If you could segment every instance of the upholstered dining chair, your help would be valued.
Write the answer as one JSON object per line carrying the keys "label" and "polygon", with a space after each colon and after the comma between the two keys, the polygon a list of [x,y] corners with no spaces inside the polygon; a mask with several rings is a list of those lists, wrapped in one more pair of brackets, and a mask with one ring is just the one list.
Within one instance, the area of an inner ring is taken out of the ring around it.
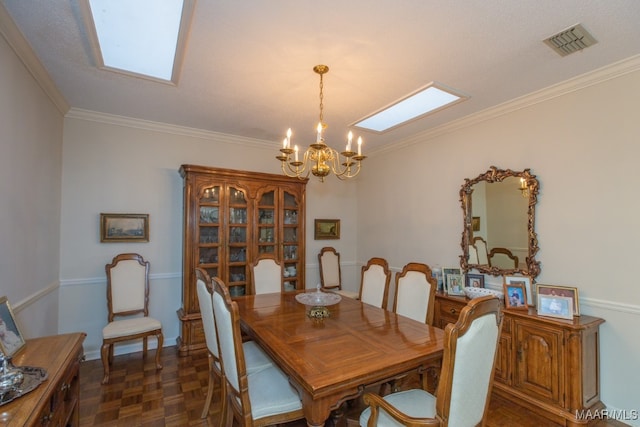
{"label": "upholstered dining chair", "polygon": [[234,418],[243,427],[253,426],[258,427],[283,423],[304,418],[301,400],[295,388],[290,384],[286,375],[275,365],[250,374],[247,371],[237,304],[231,300],[227,287],[219,278],[215,277],[213,281],[214,290],[212,299],[224,381],[223,387],[226,398],[225,412],[221,414],[222,426],[232,427]]}
{"label": "upholstered dining chair", "polygon": [[114,343],[143,338],[143,358],[147,353],[147,338],[155,335],[157,342],[155,362],[157,370],[162,369],[161,358],[161,352],[163,344],[162,326],[160,321],[149,316],[149,273],[150,265],[141,255],[133,253],[123,253],[115,256],[110,264],[106,264],[108,323],[103,329],[103,341],[101,349],[101,356],[104,372],[102,383],[107,385],[110,374],[110,365],[113,361]]}
{"label": "upholstered dining chair", "polygon": [[486,241],[482,237],[478,236],[473,238],[473,245],[476,249],[477,253],[477,264],[484,265],[489,265],[489,254]]}
{"label": "upholstered dining chair", "polygon": [[252,289],[253,294],[274,293],[281,292],[282,288],[281,284],[283,275],[282,265],[276,261],[275,256],[271,254],[262,254],[251,266],[251,276],[253,291]]}
{"label": "upholstered dining chair", "polygon": [[323,247],[318,255],[321,284],[322,290],[334,292],[346,297],[357,299],[359,295],[359,293],[342,289],[340,259],[340,254],[332,247]]}
{"label": "upholstered dining chair", "polygon": [[509,249],[501,247],[495,247],[490,250],[489,255],[490,265],[493,267],[497,267],[507,269],[517,269],[519,264],[518,256],[514,255]]}
{"label": "upholstered dining chair", "polygon": [[369,260],[366,265],[362,267],[361,280],[359,299],[363,302],[383,309],[387,309],[389,287],[391,276],[391,272],[388,266],[388,262],[382,258],[374,257]]}
{"label": "upholstered dining chair", "polygon": [[[210,405],[212,401],[216,382],[220,380],[221,388],[221,392],[223,392],[223,383],[224,379],[220,362],[216,328],[215,323],[212,300],[213,287],[211,278],[204,269],[198,267],[195,269],[196,277],[196,286],[199,305],[203,326],[208,354],[209,364],[209,375],[207,395],[201,418],[207,418]],[[244,341],[243,346],[245,354],[245,359],[248,373],[256,372],[273,365],[272,361],[255,341]],[[221,396],[222,412],[225,410],[226,400],[224,396]]]}
{"label": "upholstered dining chair", "polygon": [[360,418],[360,425],[369,427],[378,426],[442,426],[461,427],[481,425],[486,416],[493,379],[498,345],[502,323],[501,302],[494,295],[471,300],[462,310],[456,324],[448,324],[445,329],[442,367],[439,382],[435,396],[421,389],[413,389],[390,394],[383,398],[376,394],[368,393],[363,396],[363,400],[369,407],[362,412]]}
{"label": "upholstered dining chair", "polygon": [[432,325],[434,316],[435,295],[437,287],[436,279],[432,275],[431,268],[425,264],[412,262],[405,265],[402,271],[396,274],[395,279],[395,297],[393,311],[398,314]]}
{"label": "upholstered dining chair", "polygon": [[468,258],[467,263],[470,264],[475,264],[473,265],[479,264],[478,255],[478,251],[475,245],[469,245],[468,248]]}

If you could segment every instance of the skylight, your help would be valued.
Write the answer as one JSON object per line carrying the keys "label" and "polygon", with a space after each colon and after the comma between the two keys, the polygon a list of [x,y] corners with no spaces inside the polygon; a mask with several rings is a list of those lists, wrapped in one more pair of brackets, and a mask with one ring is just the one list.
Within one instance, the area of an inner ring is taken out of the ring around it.
{"label": "skylight", "polygon": [[408,96],[373,114],[355,123],[354,126],[378,132],[384,132],[410,121],[419,118],[466,99],[467,97],[431,83],[424,88],[413,94]]}
{"label": "skylight", "polygon": [[167,81],[177,81],[176,71],[182,56],[182,46],[188,21],[182,17],[190,16],[190,7],[193,0],[145,0],[125,1],[103,0],[87,0],[92,21],[88,26],[89,34],[96,37],[94,43],[97,53],[98,64],[106,68]]}

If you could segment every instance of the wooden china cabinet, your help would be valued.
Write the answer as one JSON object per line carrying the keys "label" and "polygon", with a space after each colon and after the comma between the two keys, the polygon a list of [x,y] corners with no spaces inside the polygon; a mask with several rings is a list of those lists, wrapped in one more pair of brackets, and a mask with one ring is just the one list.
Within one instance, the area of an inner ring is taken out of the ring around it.
{"label": "wooden china cabinet", "polygon": [[[572,320],[558,319],[537,315],[535,307],[531,307],[526,310],[504,309],[503,326],[499,343],[494,382],[494,392],[562,425],[571,426],[581,426],[597,423],[597,419],[581,419],[578,415],[581,411],[594,413],[604,408],[604,404],[600,401],[599,342],[599,325],[604,323],[604,319],[584,315],[576,317]],[[469,301],[464,297],[450,296],[440,293],[436,295],[435,326],[443,328],[448,324],[456,321],[461,310]]]}
{"label": "wooden china cabinet", "polygon": [[231,297],[243,295],[250,290],[251,272],[250,267],[261,254],[271,254],[285,267],[282,288],[283,292],[304,288],[305,262],[305,202],[306,180],[271,174],[241,171],[193,165],[182,165],[179,170],[184,184],[183,273],[182,306],[177,312],[181,323],[181,332],[178,341],[179,355],[187,355],[191,351],[206,349],[196,290],[195,268],[200,267],[206,270],[211,277],[218,277],[228,286]]}

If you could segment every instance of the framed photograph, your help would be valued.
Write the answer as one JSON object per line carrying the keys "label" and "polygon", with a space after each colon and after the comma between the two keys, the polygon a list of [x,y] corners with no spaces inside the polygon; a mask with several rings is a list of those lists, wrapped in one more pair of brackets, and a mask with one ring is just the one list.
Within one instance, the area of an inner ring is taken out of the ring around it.
{"label": "framed photograph", "polygon": [[449,285],[447,289],[448,295],[464,295],[464,276],[461,274],[447,274],[447,281]]}
{"label": "framed photograph", "polygon": [[443,269],[442,267],[443,286],[443,290],[448,293],[449,287],[449,283],[448,279],[449,275],[462,275],[462,271],[460,267],[444,267]]}
{"label": "framed photograph", "polygon": [[526,297],[526,291],[525,287],[522,283],[518,283],[510,284],[504,283],[503,287],[504,287],[505,306],[509,309],[528,309]]}
{"label": "framed photograph", "polygon": [[485,278],[483,274],[472,274],[468,273],[465,277],[465,286],[467,287],[484,288],[485,286]]}
{"label": "framed photograph", "polygon": [[559,296],[568,297],[573,300],[572,309],[574,316],[580,316],[579,305],[578,289],[575,287],[559,286],[551,285],[537,284],[536,290],[538,295],[551,296]]}
{"label": "framed photograph", "polygon": [[25,341],[19,330],[9,303],[6,296],[2,296],[0,299],[0,349],[6,356],[11,357],[25,346]]}
{"label": "framed photograph", "polygon": [[100,213],[100,242],[149,242],[149,214],[126,214]]}
{"label": "framed photograph", "polygon": [[545,294],[537,294],[537,311],[538,315],[562,318],[565,319],[573,319],[573,301],[571,297],[560,296],[556,296]]}
{"label": "framed photograph", "polygon": [[472,231],[480,231],[480,217],[478,217],[474,216],[473,218],[472,216]]}
{"label": "framed photograph", "polygon": [[314,228],[314,240],[335,239],[340,239],[340,219],[315,219]]}
{"label": "framed photograph", "polygon": [[536,301],[533,293],[532,282],[532,278],[529,276],[504,276],[504,283],[508,285],[513,284],[523,284],[525,288],[526,292],[526,302],[528,306],[534,306]]}

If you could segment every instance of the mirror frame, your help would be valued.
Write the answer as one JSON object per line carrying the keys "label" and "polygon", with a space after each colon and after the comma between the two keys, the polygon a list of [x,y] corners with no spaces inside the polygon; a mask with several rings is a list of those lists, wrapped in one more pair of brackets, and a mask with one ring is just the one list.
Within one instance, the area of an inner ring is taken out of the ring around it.
{"label": "mirror frame", "polygon": [[[540,263],[535,257],[539,249],[537,236],[535,230],[535,208],[539,187],[539,183],[535,175],[530,174],[530,169],[524,169],[521,173],[508,169],[504,170],[491,166],[489,170],[473,179],[466,178],[460,190],[460,201],[462,206],[464,223],[461,244],[463,253],[460,257],[460,266],[465,273],[472,269],[476,269],[480,272],[496,276],[519,274],[530,276],[533,280],[540,272]],[[529,189],[528,213],[528,255],[525,260],[528,269],[503,269],[486,265],[468,264],[469,249],[472,233],[472,200],[471,195],[473,191],[472,186],[477,183],[483,181],[490,183],[500,182],[509,177],[524,178]]]}

